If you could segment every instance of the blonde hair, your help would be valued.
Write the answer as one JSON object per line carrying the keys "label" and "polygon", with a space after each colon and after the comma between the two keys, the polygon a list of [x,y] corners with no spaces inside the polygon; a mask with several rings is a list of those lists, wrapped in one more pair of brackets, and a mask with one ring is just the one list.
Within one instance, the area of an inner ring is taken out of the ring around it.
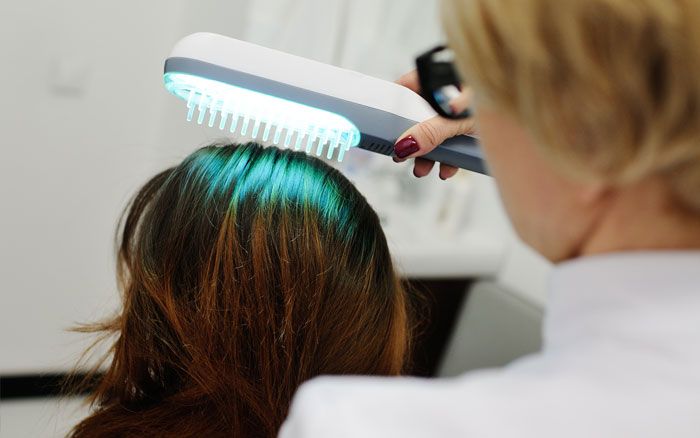
{"label": "blonde hair", "polygon": [[559,167],[573,176],[619,184],[628,184],[656,175],[662,176],[681,205],[700,214],[700,0],[443,0],[443,18],[450,45],[455,51],[459,66],[466,79],[486,102],[513,115],[530,129],[543,153]]}

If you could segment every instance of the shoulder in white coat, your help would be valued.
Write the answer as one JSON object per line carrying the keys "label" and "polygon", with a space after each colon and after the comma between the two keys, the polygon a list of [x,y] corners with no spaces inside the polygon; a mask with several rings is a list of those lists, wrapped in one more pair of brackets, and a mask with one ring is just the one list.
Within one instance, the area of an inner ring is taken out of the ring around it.
{"label": "shoulder in white coat", "polygon": [[563,265],[555,271],[545,327],[545,346],[543,352],[520,360],[503,369],[482,371],[451,379],[340,377],[321,377],[303,385],[295,398],[289,416],[280,433],[280,438],[391,437],[411,438],[436,437],[700,437],[700,252],[635,254],[598,257]]}

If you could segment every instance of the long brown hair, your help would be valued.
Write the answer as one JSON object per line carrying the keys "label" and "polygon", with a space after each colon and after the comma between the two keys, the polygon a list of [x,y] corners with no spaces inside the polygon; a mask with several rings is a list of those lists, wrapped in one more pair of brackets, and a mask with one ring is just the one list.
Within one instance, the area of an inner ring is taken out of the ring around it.
{"label": "long brown hair", "polygon": [[355,187],[335,169],[302,153],[250,144],[203,147],[179,164],[156,175],[136,194],[125,214],[118,241],[118,277],[123,297],[122,309],[116,318],[89,328],[114,337],[107,368],[92,396],[94,412],[74,428],[71,436],[205,436],[274,437],[286,414],[292,395],[302,382],[320,374],[399,374],[408,349],[408,323],[405,293],[396,277],[378,217]]}

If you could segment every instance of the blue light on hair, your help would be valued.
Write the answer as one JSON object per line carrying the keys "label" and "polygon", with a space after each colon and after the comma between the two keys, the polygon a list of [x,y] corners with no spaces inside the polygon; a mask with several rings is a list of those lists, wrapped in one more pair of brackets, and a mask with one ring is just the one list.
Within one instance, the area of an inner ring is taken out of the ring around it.
{"label": "blue light on hair", "polygon": [[[188,110],[187,117],[188,121],[194,120],[197,111],[196,120],[198,124],[204,123],[207,110],[210,112],[207,125],[211,127],[218,126],[222,131],[230,121],[230,132],[237,132],[259,142],[302,150],[309,154],[322,156],[324,147],[327,148],[326,158],[341,161],[347,149],[359,145],[361,135],[357,127],[350,121],[341,115],[270,95],[185,73],[169,72],[164,75],[165,86],[168,91],[186,101]],[[215,125],[216,117],[220,117],[220,123]]]}
{"label": "blue light on hair", "polygon": [[357,196],[347,192],[348,188],[341,187],[342,177],[330,167],[302,154],[296,154],[274,148],[263,148],[253,143],[245,145],[216,147],[204,149],[192,155],[191,163],[186,166],[191,174],[189,180],[204,187],[208,198],[221,197],[229,199],[229,208],[237,210],[243,205],[253,202],[262,211],[274,208],[299,208],[314,212],[327,223],[334,223],[340,226],[339,234],[351,235],[357,226],[352,219]]}

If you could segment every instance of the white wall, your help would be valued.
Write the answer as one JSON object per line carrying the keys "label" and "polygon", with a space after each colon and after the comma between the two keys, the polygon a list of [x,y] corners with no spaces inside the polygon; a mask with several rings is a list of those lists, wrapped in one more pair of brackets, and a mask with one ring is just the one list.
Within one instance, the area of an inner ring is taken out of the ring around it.
{"label": "white wall", "polygon": [[0,157],[0,268],[1,374],[68,367],[82,346],[75,341],[83,336],[68,335],[63,331],[77,322],[91,321],[112,307],[116,297],[114,281],[112,236],[119,213],[130,195],[153,169],[153,149],[160,128],[157,123],[162,106],[161,74],[163,53],[168,50],[182,16],[183,2],[161,0],[120,2],[28,0],[15,2],[0,15],[2,65],[0,79],[3,86],[3,104],[0,108],[2,153]]}

